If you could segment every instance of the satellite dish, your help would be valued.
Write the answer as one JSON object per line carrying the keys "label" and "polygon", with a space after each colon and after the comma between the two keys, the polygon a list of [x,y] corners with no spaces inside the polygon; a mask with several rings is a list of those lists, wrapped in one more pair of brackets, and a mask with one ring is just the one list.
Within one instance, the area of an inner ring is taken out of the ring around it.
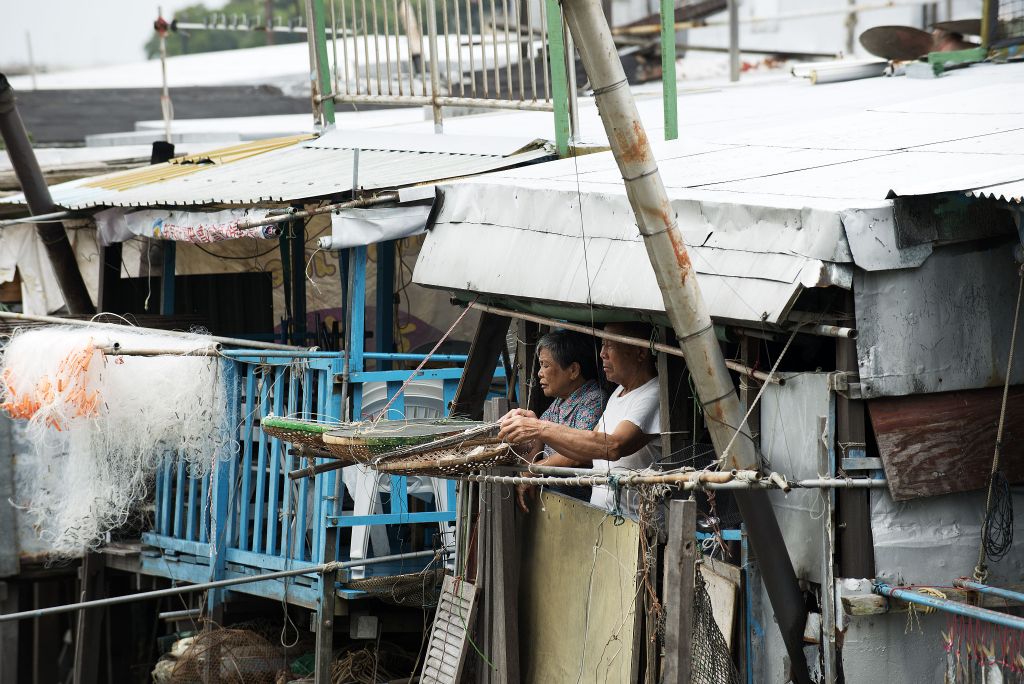
{"label": "satellite dish", "polygon": [[911,27],[901,26],[879,26],[868,29],[861,34],[859,39],[862,46],[871,54],[888,60],[903,61],[917,60],[932,51],[933,37],[931,33]]}
{"label": "satellite dish", "polygon": [[962,35],[981,36],[981,19],[963,19],[959,20],[952,20],[933,23],[933,28]]}

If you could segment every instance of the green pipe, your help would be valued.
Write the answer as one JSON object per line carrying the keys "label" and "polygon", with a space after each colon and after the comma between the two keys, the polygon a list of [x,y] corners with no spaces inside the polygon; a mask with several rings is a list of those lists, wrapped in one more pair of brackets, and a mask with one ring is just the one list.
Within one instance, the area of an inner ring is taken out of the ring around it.
{"label": "green pipe", "polygon": [[674,0],[661,0],[661,46],[664,130],[665,140],[674,140],[678,138],[676,63],[675,17],[675,5]]}
{"label": "green pipe", "polygon": [[565,48],[562,13],[558,0],[545,0],[547,17],[549,48],[549,62],[551,81],[551,91],[554,114],[555,142],[559,157],[567,157],[570,130],[568,112],[568,89],[567,84]]}

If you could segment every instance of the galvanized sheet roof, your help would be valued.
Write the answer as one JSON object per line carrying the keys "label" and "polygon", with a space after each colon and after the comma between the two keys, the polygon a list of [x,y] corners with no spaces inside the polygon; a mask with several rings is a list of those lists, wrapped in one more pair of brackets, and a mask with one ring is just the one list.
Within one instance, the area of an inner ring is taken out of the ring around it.
{"label": "galvanized sheet roof", "polygon": [[[50,188],[55,204],[70,210],[84,210],[102,206],[121,207],[235,205],[288,202],[345,193],[352,189],[354,151],[350,149],[320,148],[312,141],[272,151],[223,165],[210,165],[187,175],[117,190],[92,187],[104,178],[82,179]],[[397,187],[468,176],[541,159],[550,155],[542,147],[516,154],[461,154],[362,149],[359,154],[358,187],[368,190]],[[23,203],[20,195],[0,200],[7,203]]]}
{"label": "galvanized sheet roof", "polygon": [[[833,284],[849,287],[853,264],[869,271],[918,267],[931,253],[931,243],[902,247],[894,218],[892,196],[970,191],[1024,178],[1024,64],[974,66],[928,81],[892,77],[820,86],[792,83],[733,89],[682,99],[680,141],[654,143],[661,173],[695,263],[713,317],[752,322],[782,322],[804,287]],[[417,264],[414,280],[423,285],[540,302],[592,303],[604,307],[661,311],[663,306],[613,157],[608,153],[501,171],[443,187],[445,200]],[[486,236],[490,244],[471,245],[470,236]],[[762,103],[767,114],[760,126],[756,116]]]}

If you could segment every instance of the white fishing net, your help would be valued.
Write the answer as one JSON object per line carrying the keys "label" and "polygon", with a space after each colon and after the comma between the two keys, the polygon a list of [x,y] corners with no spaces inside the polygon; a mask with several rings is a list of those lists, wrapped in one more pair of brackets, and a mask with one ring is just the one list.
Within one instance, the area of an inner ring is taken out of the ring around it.
{"label": "white fishing net", "polygon": [[218,458],[230,457],[235,451],[230,437],[223,360],[207,356],[107,356],[100,350],[119,344],[122,349],[156,349],[188,353],[213,347],[207,338],[186,339],[139,331],[56,326],[17,331],[5,346],[0,367],[0,407],[13,417],[25,420],[25,433],[30,451],[19,463],[15,504],[23,508],[41,538],[55,555],[75,555],[100,544],[107,533],[126,523],[144,499],[159,463],[179,455],[186,460],[193,475],[205,475]]}

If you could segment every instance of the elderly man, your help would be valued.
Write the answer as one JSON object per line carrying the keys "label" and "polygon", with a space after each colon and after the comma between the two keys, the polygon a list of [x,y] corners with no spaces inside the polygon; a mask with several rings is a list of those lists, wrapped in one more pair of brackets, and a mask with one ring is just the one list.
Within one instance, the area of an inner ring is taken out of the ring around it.
{"label": "elderly man", "polygon": [[[514,443],[538,440],[556,450],[542,462],[550,466],[590,467],[606,470],[612,466],[637,470],[652,467],[660,461],[660,412],[657,374],[654,360],[649,349],[604,339],[599,356],[607,379],[619,385],[609,399],[602,415],[593,430],[581,430],[539,419],[533,412],[522,409],[513,410],[502,418],[500,437]],[[595,486],[591,496],[591,503],[611,511],[617,510],[633,516],[638,512],[636,496],[617,495],[609,486]],[[606,332],[650,340],[651,326],[640,323],[610,323],[605,328]]]}

